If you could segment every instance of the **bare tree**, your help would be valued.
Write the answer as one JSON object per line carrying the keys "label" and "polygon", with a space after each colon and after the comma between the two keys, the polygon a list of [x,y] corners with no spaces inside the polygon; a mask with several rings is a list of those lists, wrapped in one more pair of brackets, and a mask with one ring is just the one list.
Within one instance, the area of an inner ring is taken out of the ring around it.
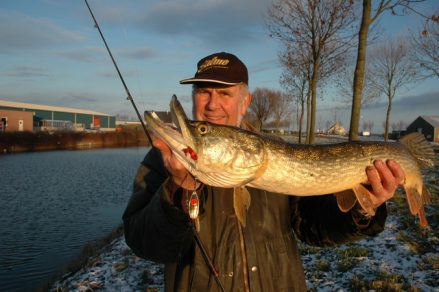
{"label": "bare tree", "polygon": [[349,135],[349,140],[358,140],[358,133],[360,117],[362,95],[364,86],[364,82],[367,46],[368,40],[369,28],[371,24],[379,19],[383,12],[390,10],[395,15],[406,15],[409,11],[414,12],[426,18],[430,18],[434,21],[438,21],[437,17],[434,16],[430,17],[426,17],[413,8],[413,5],[417,3],[424,2],[424,0],[379,0],[373,3],[377,4],[372,15],[372,8],[373,0],[362,0],[363,5],[362,12],[362,18],[358,35],[358,46],[356,67],[354,74],[353,96]]}
{"label": "bare tree", "polygon": [[255,125],[258,130],[261,130],[264,122],[266,121],[272,116],[277,97],[280,93],[276,91],[266,88],[256,88],[252,94],[252,100],[249,106],[249,110],[250,114],[255,118],[256,125]]}
{"label": "bare tree", "polygon": [[305,102],[307,105],[307,110],[309,103],[309,89],[308,85],[310,77],[310,72],[309,65],[306,67],[306,60],[296,60],[299,55],[295,54],[294,55],[289,51],[285,51],[280,54],[279,58],[284,70],[281,76],[280,82],[287,92],[292,92],[293,100],[296,105],[296,119],[298,127],[298,144],[302,143],[302,133],[303,121],[305,110]]}
{"label": "bare tree", "polygon": [[410,60],[407,42],[400,38],[395,39],[387,39],[387,41],[373,50],[370,59],[370,66],[374,74],[372,81],[372,83],[380,92],[386,96],[388,102],[388,106],[386,116],[386,123],[384,137],[386,141],[389,130],[390,117],[393,99],[396,93],[400,88],[408,85],[416,81],[416,68],[414,63]]}
{"label": "bare tree", "polygon": [[285,121],[288,117],[292,115],[292,97],[289,95],[285,93],[278,92],[278,96],[274,101],[273,111],[272,113],[274,121],[275,126],[278,130],[280,128],[283,123],[285,126]]}
{"label": "bare tree", "polygon": [[369,120],[368,123],[369,131],[373,132],[372,131],[373,129],[375,124],[374,121]]}
{"label": "bare tree", "polygon": [[[325,76],[327,72],[336,71],[342,61],[342,56],[351,44],[352,34],[348,29],[355,18],[353,16],[352,2],[343,0],[328,0],[324,1],[314,0],[277,0],[272,3],[268,10],[268,27],[273,37],[277,38],[284,44],[285,50],[294,53],[304,54],[305,58],[294,58],[297,60],[304,60],[307,62],[296,64],[299,66],[305,66],[310,70],[309,78],[307,82],[310,99],[310,120],[308,128],[307,143],[313,144],[314,140],[317,88],[319,80]],[[307,70],[300,70],[303,72]]]}
{"label": "bare tree", "polygon": [[398,122],[398,129],[401,131],[405,130],[407,127],[407,126],[406,122],[405,122],[401,120]]}
{"label": "bare tree", "polygon": [[[352,106],[353,86],[353,79],[355,68],[356,67],[347,65],[342,68],[338,73],[335,82],[339,95],[339,99],[348,107]],[[376,87],[372,86],[371,81],[371,76],[373,76],[373,72],[366,66],[365,75],[363,86],[364,86],[362,96],[361,102],[361,106],[367,105],[375,102],[379,98],[380,92],[377,91]],[[349,64],[352,64],[356,62],[354,60],[346,62]]]}
{"label": "bare tree", "polygon": [[419,65],[425,74],[425,77],[439,77],[439,23],[437,22],[430,21],[426,23],[424,28],[421,33],[416,33],[412,34],[411,42],[413,47],[412,53],[412,57]]}
{"label": "bare tree", "polygon": [[328,119],[325,123],[325,131],[326,133],[331,126],[332,126],[332,122],[329,120]]}

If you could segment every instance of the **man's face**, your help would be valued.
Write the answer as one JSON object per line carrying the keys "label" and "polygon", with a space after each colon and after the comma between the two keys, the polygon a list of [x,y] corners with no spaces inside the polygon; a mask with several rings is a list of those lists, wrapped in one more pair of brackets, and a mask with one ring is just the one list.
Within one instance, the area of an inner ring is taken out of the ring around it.
{"label": "man's face", "polygon": [[193,107],[194,118],[197,120],[202,120],[214,123],[235,126],[239,126],[244,116],[251,99],[250,94],[244,94],[241,85],[228,86],[208,83],[210,84],[198,84],[194,86],[193,101]]}

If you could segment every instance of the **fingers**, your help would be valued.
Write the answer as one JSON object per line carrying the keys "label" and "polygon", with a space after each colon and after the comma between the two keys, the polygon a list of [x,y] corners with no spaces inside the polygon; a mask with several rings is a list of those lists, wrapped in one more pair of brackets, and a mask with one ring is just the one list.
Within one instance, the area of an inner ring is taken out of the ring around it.
{"label": "fingers", "polygon": [[368,180],[371,186],[373,194],[370,197],[375,207],[379,206],[382,202],[377,198],[381,198],[382,196],[385,192],[383,185],[381,183],[381,179],[379,174],[377,170],[374,166],[369,166],[366,168],[366,172],[368,179]]}
{"label": "fingers", "polygon": [[184,166],[177,158],[173,153],[169,146],[162,140],[158,139],[153,139],[153,146],[160,150],[162,154],[163,162],[165,167],[172,178],[173,182],[177,185],[189,190],[195,189],[199,186],[199,182],[197,182]]}
{"label": "fingers", "polygon": [[384,202],[392,198],[399,184],[403,183],[404,177],[404,173],[402,169],[398,163],[393,160],[389,160],[385,163],[380,160],[375,160],[373,166],[366,167],[366,172],[367,176],[372,188],[373,192],[373,196],[371,196],[371,199],[376,206],[380,205]]}
{"label": "fingers", "polygon": [[172,152],[172,151],[168,145],[163,141],[159,139],[153,139],[153,146],[160,150],[163,158],[164,165],[170,174],[174,175],[180,175],[178,176],[184,175],[186,171],[182,164],[181,164]]}
{"label": "fingers", "polygon": [[388,160],[387,163],[387,165],[391,171],[394,176],[396,181],[398,184],[402,184],[404,182],[405,178],[405,174],[403,170],[400,165],[396,161],[392,160]]}
{"label": "fingers", "polygon": [[171,155],[172,152],[171,151],[167,144],[163,141],[159,139],[153,139],[153,146],[160,150],[163,156],[163,157]]}

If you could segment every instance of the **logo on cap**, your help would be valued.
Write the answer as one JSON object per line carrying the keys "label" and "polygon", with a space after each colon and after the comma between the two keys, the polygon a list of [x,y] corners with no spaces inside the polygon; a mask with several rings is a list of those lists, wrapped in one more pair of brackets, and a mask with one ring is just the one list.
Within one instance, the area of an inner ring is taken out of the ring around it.
{"label": "logo on cap", "polygon": [[248,84],[248,73],[245,64],[233,54],[223,52],[212,54],[200,60],[197,64],[197,70],[193,78],[185,79],[180,81],[181,84],[210,83],[215,83],[229,85],[236,85],[240,83]]}
{"label": "logo on cap", "polygon": [[213,58],[205,60],[202,64],[199,65],[197,73],[200,73],[211,68],[212,67],[226,67],[229,63],[230,61],[227,59],[222,59],[217,57],[219,56],[214,56]]}

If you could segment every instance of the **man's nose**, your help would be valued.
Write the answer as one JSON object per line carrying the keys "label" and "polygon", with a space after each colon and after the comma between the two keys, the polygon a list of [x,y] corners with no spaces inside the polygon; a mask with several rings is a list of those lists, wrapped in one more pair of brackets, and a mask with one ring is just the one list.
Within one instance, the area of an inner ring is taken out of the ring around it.
{"label": "man's nose", "polygon": [[209,98],[209,102],[208,100],[207,107],[210,109],[215,109],[219,107],[220,103],[220,96],[216,90],[213,90],[210,95]]}

